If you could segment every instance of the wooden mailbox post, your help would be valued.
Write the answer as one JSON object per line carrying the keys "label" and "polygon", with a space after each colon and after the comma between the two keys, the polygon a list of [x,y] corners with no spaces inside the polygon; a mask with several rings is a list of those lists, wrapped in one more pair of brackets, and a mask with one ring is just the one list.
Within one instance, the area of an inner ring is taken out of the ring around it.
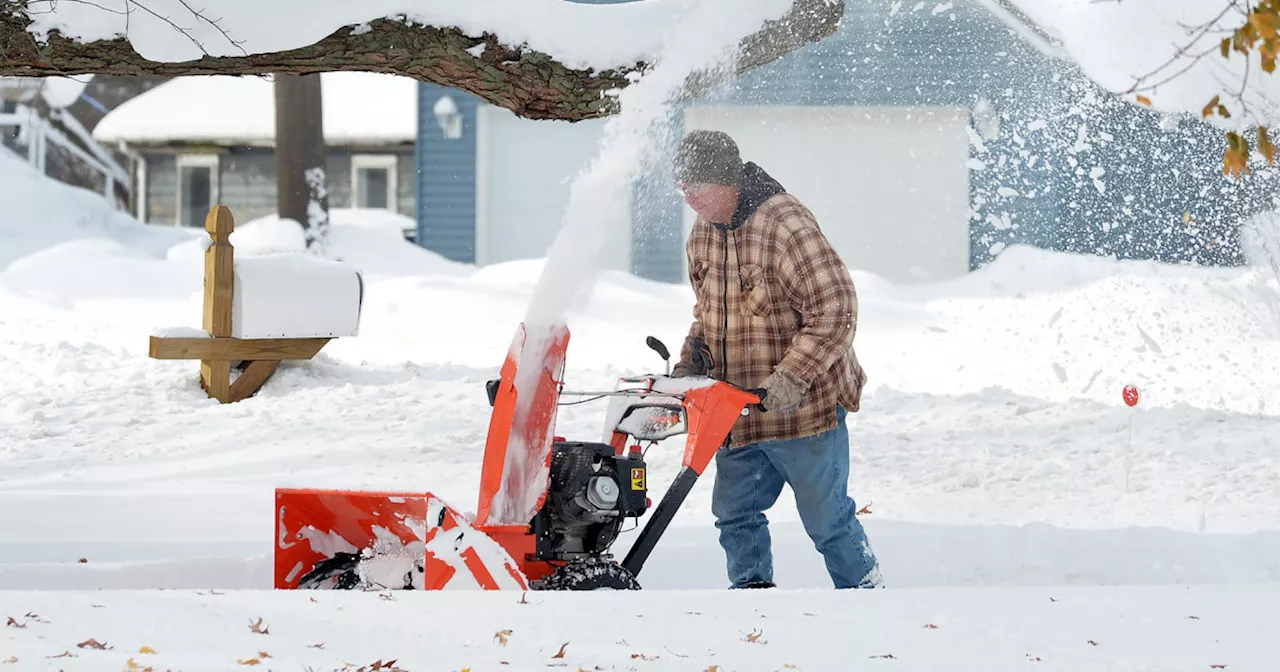
{"label": "wooden mailbox post", "polygon": [[[203,330],[211,337],[150,336],[149,356],[156,359],[199,359],[202,386],[210,396],[225,404],[248,398],[258,391],[283,360],[304,360],[313,358],[332,337],[286,338],[233,338],[233,302],[236,290],[234,252],[229,240],[235,226],[231,211],[226,206],[216,205],[210,210],[204,227],[212,239],[204,254]],[[231,377],[233,362],[241,372],[233,383]]]}

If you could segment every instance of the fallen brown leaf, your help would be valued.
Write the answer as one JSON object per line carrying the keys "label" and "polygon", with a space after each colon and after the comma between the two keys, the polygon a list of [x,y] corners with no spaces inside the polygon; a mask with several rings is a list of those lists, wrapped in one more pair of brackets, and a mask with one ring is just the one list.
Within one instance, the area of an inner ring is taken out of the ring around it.
{"label": "fallen brown leaf", "polygon": [[[407,672],[401,668],[395,666],[396,658],[386,662],[379,660],[371,664],[357,668],[354,672],[373,672],[377,671],[396,672]],[[465,671],[470,668],[464,668]]]}
{"label": "fallen brown leaf", "polygon": [[79,648],[90,648],[98,650],[106,650],[112,648],[103,643],[91,638],[76,645]]}
{"label": "fallen brown leaf", "polygon": [[260,659],[256,658],[242,659],[237,659],[237,664],[243,666],[256,666],[261,664]]}
{"label": "fallen brown leaf", "polygon": [[707,668],[704,672],[719,672],[720,668],[720,666],[716,665],[712,665]]}
{"label": "fallen brown leaf", "polygon": [[306,648],[324,649],[325,645],[323,642],[321,643],[316,644],[312,645],[310,645]]}
{"label": "fallen brown leaf", "polygon": [[760,638],[763,633],[762,631],[757,632],[757,631],[753,629],[752,633],[745,636],[745,641],[752,643],[763,643],[767,643],[767,640],[761,642]]}
{"label": "fallen brown leaf", "polygon": [[88,563],[88,559],[83,557],[78,559],[78,563],[83,564],[84,564]]}
{"label": "fallen brown leaf", "polygon": [[14,664],[20,661],[15,657],[10,657],[10,658],[2,662],[5,664]]}
{"label": "fallen brown leaf", "polygon": [[24,624],[19,624],[13,617],[9,617],[6,624],[8,627],[21,628],[25,628],[28,627]]}
{"label": "fallen brown leaf", "polygon": [[506,646],[508,643],[508,639],[512,634],[512,630],[506,629],[495,633],[495,640],[497,640],[501,646]]}
{"label": "fallen brown leaf", "polygon": [[551,657],[554,659],[560,659],[564,658],[566,649],[569,642],[565,642],[560,648],[556,654]]}
{"label": "fallen brown leaf", "polygon": [[657,660],[658,656],[650,657],[644,654],[634,653],[630,655],[632,659],[638,659],[648,661]]}
{"label": "fallen brown leaf", "polygon": [[51,659],[76,657],[67,650],[63,654],[59,654],[54,656],[48,656],[45,658]]}
{"label": "fallen brown leaf", "polygon": [[869,503],[857,511],[855,515],[864,515],[873,514],[870,508],[873,502],[867,502]]}
{"label": "fallen brown leaf", "polygon": [[259,651],[257,657],[261,659],[267,659],[272,657],[265,651]]}
{"label": "fallen brown leaf", "polygon": [[30,620],[41,623],[47,623],[48,621],[41,619],[39,615],[31,612],[28,612],[24,617]]}
{"label": "fallen brown leaf", "polygon": [[256,623],[252,623],[249,627],[252,632],[259,634],[269,634],[269,626],[262,628],[263,620],[260,616]]}
{"label": "fallen brown leaf", "polygon": [[924,627],[927,629],[934,629],[934,630],[938,629],[938,626],[934,624],[926,624]]}
{"label": "fallen brown leaf", "polygon": [[141,654],[151,654],[153,655],[157,653],[155,650],[148,646],[143,645],[145,646],[141,647],[138,653]]}

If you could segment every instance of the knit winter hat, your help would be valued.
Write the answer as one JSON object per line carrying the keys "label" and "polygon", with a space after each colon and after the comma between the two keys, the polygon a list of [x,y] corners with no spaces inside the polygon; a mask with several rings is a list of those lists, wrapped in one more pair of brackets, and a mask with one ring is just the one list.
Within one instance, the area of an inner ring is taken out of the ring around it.
{"label": "knit winter hat", "polygon": [[675,178],[677,182],[688,183],[700,183],[738,186],[742,181],[743,165],[737,145],[729,135],[720,131],[696,130],[687,134],[676,153],[675,162]]}

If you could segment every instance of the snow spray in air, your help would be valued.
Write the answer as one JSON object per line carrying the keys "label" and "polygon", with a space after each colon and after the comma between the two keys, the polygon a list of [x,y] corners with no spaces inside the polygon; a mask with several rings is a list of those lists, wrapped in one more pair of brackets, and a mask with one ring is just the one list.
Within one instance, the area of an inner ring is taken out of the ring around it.
{"label": "snow spray in air", "polygon": [[546,464],[551,448],[550,436],[541,446],[522,445],[525,432],[514,431],[530,414],[529,408],[554,337],[565,324],[567,312],[586,297],[598,274],[602,253],[611,236],[617,235],[630,223],[629,194],[633,180],[671,133],[670,117],[677,109],[674,103],[691,73],[721,69],[732,63],[740,40],[759,29],[766,20],[778,18],[791,8],[792,0],[766,0],[747,11],[730,0],[700,2],[686,15],[678,18],[666,34],[658,63],[619,93],[620,111],[606,123],[598,154],[574,180],[561,229],[551,247],[524,320],[526,339],[519,357],[515,385],[518,394],[510,441],[505,456],[502,485],[493,498],[488,524],[526,524],[536,513],[540,494],[546,490],[548,475]]}

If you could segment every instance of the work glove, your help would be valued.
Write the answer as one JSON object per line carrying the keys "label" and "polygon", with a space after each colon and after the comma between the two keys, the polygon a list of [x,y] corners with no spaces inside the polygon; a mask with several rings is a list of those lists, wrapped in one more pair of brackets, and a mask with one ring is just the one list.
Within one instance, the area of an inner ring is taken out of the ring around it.
{"label": "work glove", "polygon": [[714,367],[714,362],[709,345],[701,337],[696,337],[691,340],[690,355],[690,362],[679,362],[672,370],[672,377],[707,376]]}
{"label": "work glove", "polygon": [[763,381],[761,387],[764,393],[760,405],[766,412],[780,412],[784,413],[794,411],[799,408],[808,389],[807,385],[780,370],[776,370]]}

